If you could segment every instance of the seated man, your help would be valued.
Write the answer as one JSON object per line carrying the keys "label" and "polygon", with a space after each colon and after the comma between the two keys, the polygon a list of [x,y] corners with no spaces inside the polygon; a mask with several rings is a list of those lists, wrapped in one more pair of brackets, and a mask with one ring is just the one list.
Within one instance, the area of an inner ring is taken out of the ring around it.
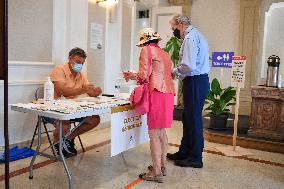
{"label": "seated man", "polygon": [[[69,99],[75,98],[79,95],[83,94],[87,94],[92,97],[95,97],[101,94],[102,92],[101,88],[95,86],[89,83],[86,77],[81,71],[85,61],[86,57],[86,53],[82,49],[78,48],[73,48],[69,53],[68,63],[56,66],[50,75],[51,79],[54,84],[54,98],[57,99],[62,96]],[[63,138],[63,152],[64,156],[68,156],[73,155],[78,153],[74,146],[74,138],[96,127],[100,122],[100,117],[97,115],[89,117],[73,120],[67,121],[63,121],[62,130],[62,137],[70,131],[71,126],[71,122],[83,122],[81,126],[77,128],[68,136]],[[55,146],[54,146],[57,151],[59,151],[59,145],[57,142],[59,139],[59,125],[55,120],[51,121],[49,118],[48,120],[54,124],[56,128],[53,133]]]}

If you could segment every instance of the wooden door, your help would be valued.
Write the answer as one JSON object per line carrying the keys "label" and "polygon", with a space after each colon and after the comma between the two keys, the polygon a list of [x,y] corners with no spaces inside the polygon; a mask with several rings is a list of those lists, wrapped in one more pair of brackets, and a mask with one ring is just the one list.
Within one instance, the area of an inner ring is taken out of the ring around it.
{"label": "wooden door", "polygon": [[160,34],[163,40],[159,43],[162,48],[165,47],[167,41],[173,36],[173,32],[170,26],[169,22],[175,14],[182,14],[182,7],[180,6],[172,6],[168,7],[163,7],[153,8],[152,10],[151,23],[151,27]]}

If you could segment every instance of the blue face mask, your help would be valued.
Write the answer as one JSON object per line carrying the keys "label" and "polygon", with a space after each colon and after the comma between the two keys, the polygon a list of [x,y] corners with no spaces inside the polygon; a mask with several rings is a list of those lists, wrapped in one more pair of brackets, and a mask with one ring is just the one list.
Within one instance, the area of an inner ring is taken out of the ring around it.
{"label": "blue face mask", "polygon": [[78,72],[80,72],[82,70],[83,66],[83,64],[81,64],[75,63],[75,65],[74,63],[72,67],[73,71]]}

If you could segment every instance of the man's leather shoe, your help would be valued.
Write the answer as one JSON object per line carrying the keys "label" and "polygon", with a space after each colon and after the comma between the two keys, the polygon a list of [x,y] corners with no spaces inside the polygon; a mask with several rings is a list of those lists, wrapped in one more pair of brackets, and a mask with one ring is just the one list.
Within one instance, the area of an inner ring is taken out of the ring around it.
{"label": "man's leather shoe", "polygon": [[177,166],[184,167],[201,168],[203,167],[203,163],[201,162],[195,161],[191,161],[186,159],[184,160],[179,160],[175,161],[175,165]]}
{"label": "man's leather shoe", "polygon": [[179,160],[183,160],[187,158],[183,156],[182,156],[177,152],[172,154],[171,153],[167,153],[167,158],[170,160],[174,161]]}

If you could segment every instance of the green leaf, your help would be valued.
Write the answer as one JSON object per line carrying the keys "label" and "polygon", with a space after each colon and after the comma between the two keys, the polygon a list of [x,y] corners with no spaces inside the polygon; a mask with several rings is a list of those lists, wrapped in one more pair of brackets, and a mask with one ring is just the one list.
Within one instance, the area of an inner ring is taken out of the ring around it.
{"label": "green leaf", "polygon": [[227,103],[221,99],[220,100],[220,108],[223,112],[226,107]]}
{"label": "green leaf", "polygon": [[167,43],[166,42],[166,46],[163,50],[168,53],[175,66],[177,66],[179,58],[179,52],[181,44],[178,38],[174,37],[171,37]]}
{"label": "green leaf", "polygon": [[213,102],[216,100],[214,96],[214,93],[210,90],[208,94],[206,99]]}
{"label": "green leaf", "polygon": [[220,95],[222,91],[221,86],[220,88],[220,84],[216,78],[214,78],[211,83],[211,88],[212,92],[216,95]]}
{"label": "green leaf", "polygon": [[166,45],[166,47],[164,49],[168,54],[172,48],[172,44],[170,44]]}
{"label": "green leaf", "polygon": [[230,101],[234,100],[236,93],[236,91],[234,90],[227,90],[227,91],[223,93],[220,97],[220,99],[221,99],[227,103],[232,102]]}
{"label": "green leaf", "polygon": [[206,98],[206,103],[208,107],[204,110],[209,110],[211,114],[217,116],[223,114],[228,114],[230,111],[229,107],[233,105],[235,105],[236,94],[236,90],[232,87],[231,86],[224,89],[221,88],[220,84],[216,78],[212,80],[211,84],[211,88]]}

